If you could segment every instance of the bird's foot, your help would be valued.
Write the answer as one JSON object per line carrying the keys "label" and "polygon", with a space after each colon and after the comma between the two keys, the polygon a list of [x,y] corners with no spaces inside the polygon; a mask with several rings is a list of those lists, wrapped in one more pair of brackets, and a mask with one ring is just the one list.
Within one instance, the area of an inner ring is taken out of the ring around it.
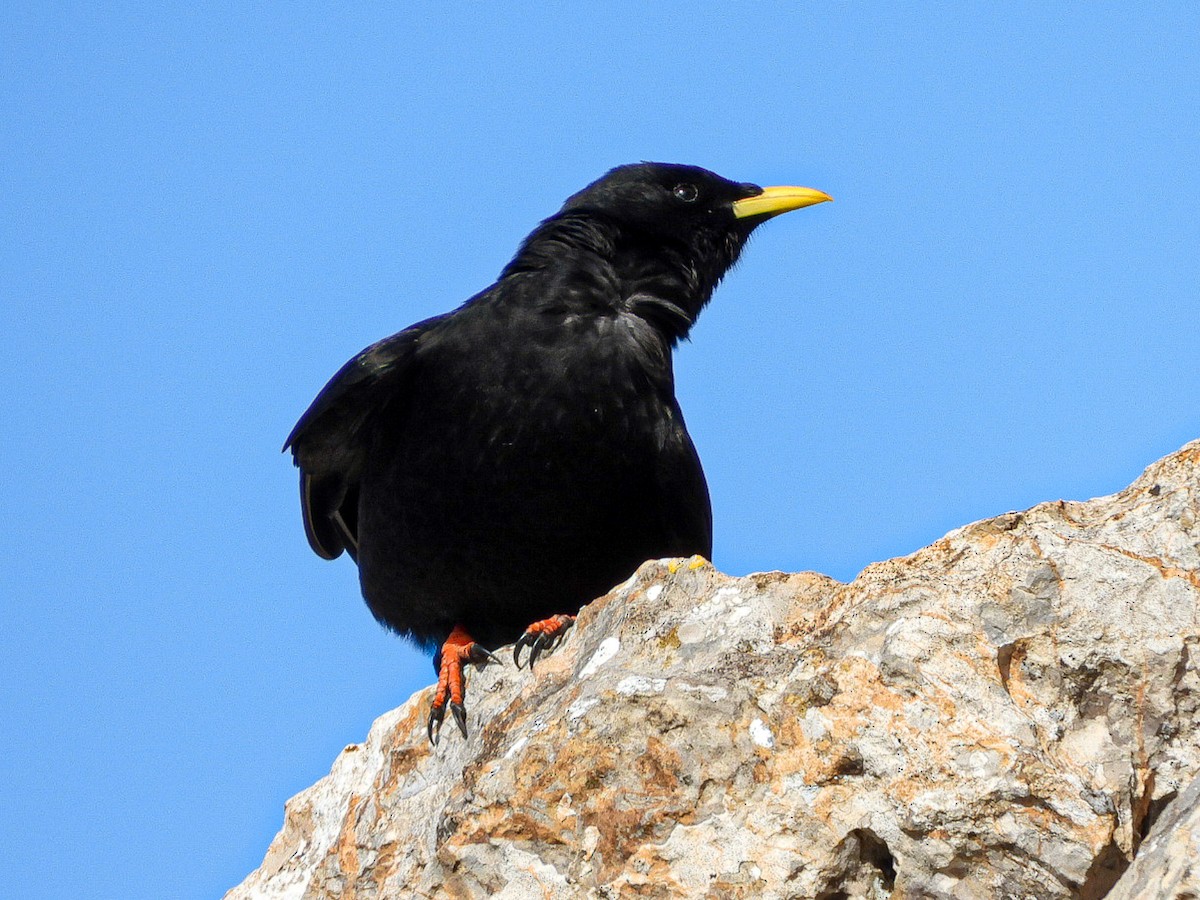
{"label": "bird's foot", "polygon": [[531,669],[540,654],[551,649],[560,643],[567,630],[575,623],[576,615],[560,615],[533,622],[514,645],[514,661],[519,669],[521,665],[520,658],[521,651],[525,646],[530,648],[528,663]]}
{"label": "bird's foot", "polygon": [[460,627],[456,626],[441,648],[438,681],[428,720],[428,736],[432,744],[437,745],[447,706],[463,736],[467,737],[466,714],[464,702],[465,689],[464,668],[469,663],[485,665],[489,662],[500,662],[497,657],[481,645],[477,643]]}

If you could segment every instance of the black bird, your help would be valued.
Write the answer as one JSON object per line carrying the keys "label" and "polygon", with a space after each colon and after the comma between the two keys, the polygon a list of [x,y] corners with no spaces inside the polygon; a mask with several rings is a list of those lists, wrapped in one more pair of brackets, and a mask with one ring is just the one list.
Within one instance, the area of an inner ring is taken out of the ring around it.
{"label": "black bird", "polygon": [[530,660],[557,640],[582,606],[624,580],[646,559],[711,554],[711,510],[705,478],[674,393],[671,349],[688,331],[755,228],[771,216],[832,199],[815,189],[734,183],[699,167],[645,162],[618,167],[576,194],[528,236],[496,282],[452,312],[418,323],[363,350],[331,379],[286,439],[300,472],[303,519],[309,543],[318,555],[333,560],[345,550],[357,563],[365,602],[383,625],[437,652],[438,685],[428,724],[434,742],[448,704],[464,736],[463,666],[496,659],[488,650],[517,640],[514,656],[529,645]]}

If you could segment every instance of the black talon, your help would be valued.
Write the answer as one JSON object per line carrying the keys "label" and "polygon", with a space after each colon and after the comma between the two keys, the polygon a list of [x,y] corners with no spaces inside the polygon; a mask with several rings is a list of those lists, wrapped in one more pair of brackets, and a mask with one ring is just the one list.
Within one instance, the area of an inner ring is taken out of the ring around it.
{"label": "black talon", "polygon": [[543,651],[549,649],[553,639],[547,637],[546,633],[540,633],[533,642],[531,647],[529,661],[529,665],[531,672],[537,659]]}
{"label": "black talon", "polygon": [[466,712],[463,704],[451,702],[449,706],[454,720],[458,726],[464,738],[468,736],[466,721]]}
{"label": "black talon", "polygon": [[496,655],[479,644],[475,642],[472,646],[470,653],[470,661],[483,666],[492,662],[499,664],[501,661]]}
{"label": "black talon", "polygon": [[513,656],[517,668],[521,668],[520,655],[522,648],[534,645],[536,638],[526,631],[518,640],[514,646]]}
{"label": "black talon", "polygon": [[433,705],[430,711],[427,730],[429,739],[433,746],[437,746],[440,735],[441,725],[444,718],[444,707]]}

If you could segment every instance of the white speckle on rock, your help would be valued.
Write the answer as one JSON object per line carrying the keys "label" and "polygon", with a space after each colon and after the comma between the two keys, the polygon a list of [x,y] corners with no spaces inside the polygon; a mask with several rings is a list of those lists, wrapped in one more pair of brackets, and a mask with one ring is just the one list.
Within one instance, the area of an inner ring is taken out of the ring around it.
{"label": "white speckle on rock", "polygon": [[783,783],[784,790],[789,793],[796,793],[809,805],[816,800],[820,793],[820,786],[807,784],[804,772],[798,772],[784,776]]}
{"label": "white speckle on rock", "polygon": [[697,693],[701,695],[711,702],[718,702],[727,698],[729,693],[725,688],[718,685],[698,685],[685,682],[677,682],[676,685],[680,690],[686,693]]}
{"label": "white speckle on rock", "polygon": [[565,713],[569,722],[574,722],[583,717],[586,713],[600,702],[598,698],[592,697],[578,700],[570,705]]}
{"label": "white speckle on rock", "polygon": [[614,637],[610,637],[603,640],[596,651],[588,661],[580,672],[579,678],[584,679],[594,674],[603,665],[613,658],[620,651],[620,640]]}
{"label": "white speckle on rock", "polygon": [[801,723],[801,729],[806,739],[812,742],[817,742],[828,735],[831,721],[814,708],[808,708],[805,713],[804,719]]}
{"label": "white speckle on rock", "polygon": [[758,746],[767,749],[772,749],[775,743],[773,734],[762,719],[756,718],[751,721],[749,728],[751,739]]}
{"label": "white speckle on rock", "polygon": [[694,607],[688,616],[691,621],[703,621],[718,617],[723,617],[728,607],[724,597],[720,597],[719,592],[710,599]]}
{"label": "white speckle on rock", "polygon": [[1002,762],[998,752],[980,749],[964,749],[954,755],[953,763],[959,774],[966,777],[979,778],[995,777],[999,773]]}
{"label": "white speckle on rock", "polygon": [[658,599],[663,590],[663,584],[654,584],[649,587],[646,592],[646,598],[652,602]]}
{"label": "white speckle on rock", "polygon": [[528,741],[528,736],[521,736],[516,740],[505,754],[505,758],[507,759],[511,758],[521,751]]}
{"label": "white speckle on rock", "polygon": [[667,680],[662,678],[651,679],[644,676],[633,675],[623,678],[616,686],[617,692],[626,696],[639,695],[646,695],[663,692]]}
{"label": "white speckle on rock", "polygon": [[726,620],[726,625],[733,625],[740,621],[751,614],[752,610],[750,606],[746,605],[736,608],[731,612]]}

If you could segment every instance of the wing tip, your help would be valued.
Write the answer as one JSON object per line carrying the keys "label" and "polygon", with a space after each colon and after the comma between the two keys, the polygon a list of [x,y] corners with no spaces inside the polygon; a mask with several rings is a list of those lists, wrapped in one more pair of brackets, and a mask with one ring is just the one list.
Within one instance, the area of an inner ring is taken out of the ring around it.
{"label": "wing tip", "polygon": [[308,472],[300,471],[302,516],[306,537],[311,548],[321,559],[332,560],[338,558],[346,549],[335,524],[331,520],[326,528],[319,528],[314,512],[312,492],[313,478]]}

